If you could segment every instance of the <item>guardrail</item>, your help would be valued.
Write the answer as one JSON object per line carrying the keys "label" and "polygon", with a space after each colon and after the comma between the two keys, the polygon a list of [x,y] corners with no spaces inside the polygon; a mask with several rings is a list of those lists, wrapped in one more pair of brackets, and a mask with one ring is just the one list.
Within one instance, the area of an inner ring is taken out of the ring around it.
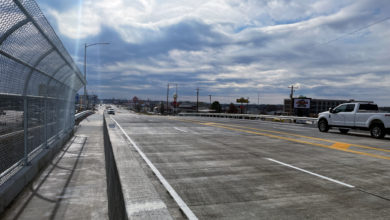
{"label": "guardrail", "polygon": [[75,114],[75,121],[77,121],[93,113],[93,111],[91,110],[88,110]]}
{"label": "guardrail", "polygon": [[243,114],[238,114],[216,113],[180,113],[177,115],[182,116],[190,116],[205,117],[209,117],[230,118],[240,119],[257,120],[273,121],[278,122],[295,123],[302,124],[316,124],[317,122],[317,118],[306,117],[288,116],[266,115]]}

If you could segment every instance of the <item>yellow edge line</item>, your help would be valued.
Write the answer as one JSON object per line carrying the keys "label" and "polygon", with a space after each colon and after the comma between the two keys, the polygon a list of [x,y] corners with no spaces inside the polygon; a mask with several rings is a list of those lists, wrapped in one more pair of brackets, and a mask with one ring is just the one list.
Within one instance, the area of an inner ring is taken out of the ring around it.
{"label": "yellow edge line", "polygon": [[[284,137],[271,134],[263,133],[254,131],[250,131],[242,129],[234,128],[231,127],[218,125],[218,123],[208,122],[204,122],[204,123],[197,121],[196,121],[173,119],[174,120],[176,120],[186,122],[191,122],[203,125],[211,126],[215,127],[224,128],[230,130],[238,131],[243,132],[260,135],[274,138],[286,140],[294,142],[300,143],[317,146],[326,148],[331,149],[358,154],[376,158],[390,160],[390,157],[379,155],[368,153],[352,150],[342,147],[338,147],[333,145],[331,146],[326,145],[322,144],[309,142],[292,138]],[[328,140],[328,142],[344,144],[346,144],[347,143],[336,142]],[[207,123],[209,124],[204,124]],[[306,136],[301,136],[304,137]]]}

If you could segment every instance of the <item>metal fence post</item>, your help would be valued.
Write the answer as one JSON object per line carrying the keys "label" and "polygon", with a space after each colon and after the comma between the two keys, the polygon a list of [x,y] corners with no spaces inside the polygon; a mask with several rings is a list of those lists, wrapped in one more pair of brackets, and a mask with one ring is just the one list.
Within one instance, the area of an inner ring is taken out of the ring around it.
{"label": "metal fence post", "polygon": [[23,97],[24,107],[24,149],[23,164],[24,166],[28,166],[29,165],[28,156],[28,101],[26,96]]}
{"label": "metal fence post", "polygon": [[48,143],[47,128],[47,110],[48,112],[47,105],[47,98],[44,98],[44,140],[45,138],[44,143],[44,148],[47,149],[48,147]]}

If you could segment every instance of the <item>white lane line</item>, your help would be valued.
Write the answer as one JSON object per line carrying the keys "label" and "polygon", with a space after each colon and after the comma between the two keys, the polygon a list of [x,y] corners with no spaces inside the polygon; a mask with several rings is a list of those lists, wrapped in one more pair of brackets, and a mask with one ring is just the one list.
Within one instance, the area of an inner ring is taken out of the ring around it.
{"label": "white lane line", "polygon": [[187,205],[182,199],[168,182],[162,175],[159,171],[146,156],[137,145],[127,134],[117,121],[110,116],[110,117],[116,124],[131,143],[143,159],[146,162],[153,172],[164,186],[169,193],[179,206],[189,220],[196,220],[198,219],[195,215],[190,209]]}
{"label": "white lane line", "polygon": [[180,129],[176,127],[172,127],[175,129],[179,131],[187,133],[187,131]]}
{"label": "white lane line", "polygon": [[348,184],[345,183],[331,178],[314,173],[297,167],[281,162],[270,158],[264,158],[266,159],[273,162],[289,167],[306,173],[313,175],[318,177],[335,183],[351,188],[355,188],[355,186]]}

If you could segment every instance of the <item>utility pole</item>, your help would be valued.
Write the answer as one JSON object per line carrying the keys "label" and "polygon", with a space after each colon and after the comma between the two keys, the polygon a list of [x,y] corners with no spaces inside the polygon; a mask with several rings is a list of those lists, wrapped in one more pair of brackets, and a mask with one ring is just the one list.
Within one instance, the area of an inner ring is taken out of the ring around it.
{"label": "utility pole", "polygon": [[210,109],[211,107],[211,96],[213,95],[209,95],[210,103]]}
{"label": "utility pole", "polygon": [[260,92],[258,92],[258,105],[260,105],[260,101],[259,103],[260,97]]}
{"label": "utility pole", "polygon": [[248,107],[249,103],[249,97],[247,97],[248,102],[247,103],[246,114],[248,114],[248,109],[249,105]]}
{"label": "utility pole", "polygon": [[168,115],[169,107],[168,109],[169,101],[169,82],[167,85],[167,96],[166,105],[167,113]]}
{"label": "utility pole", "polygon": [[291,88],[290,97],[290,103],[291,101],[290,106],[290,115],[293,115],[294,105],[293,100],[294,90],[295,92],[294,87],[294,85],[292,85],[287,88]]}
{"label": "utility pole", "polygon": [[174,114],[176,114],[177,110],[177,102],[178,94],[177,96],[178,90],[178,85],[176,82],[175,86],[176,84],[176,92],[174,96]]}
{"label": "utility pole", "polygon": [[199,111],[199,88],[196,89],[197,93],[197,103],[196,108],[198,114]]}

